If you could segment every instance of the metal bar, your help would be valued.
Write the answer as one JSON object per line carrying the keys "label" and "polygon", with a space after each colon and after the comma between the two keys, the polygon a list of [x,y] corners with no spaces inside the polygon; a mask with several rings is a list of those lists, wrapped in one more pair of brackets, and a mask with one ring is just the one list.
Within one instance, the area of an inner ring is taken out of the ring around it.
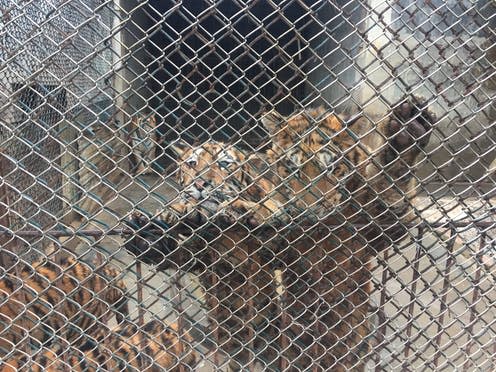
{"label": "metal bar", "polygon": [[[376,353],[376,361],[375,372],[382,372],[380,352],[383,347],[387,326],[386,321],[386,317],[384,312],[383,307],[386,301],[387,293],[385,284],[387,281],[387,271],[384,267],[382,274],[382,282],[383,286],[381,292],[380,298],[380,302],[378,308],[378,316],[380,325],[377,333],[378,349]],[[386,250],[384,254],[384,262],[389,258],[389,252]]]}
{"label": "metal bar", "polygon": [[481,269],[480,265],[482,261],[481,260],[481,252],[485,244],[486,235],[485,231],[481,233],[479,252],[477,252],[477,256],[479,264],[475,273],[473,288],[472,299],[470,307],[470,318],[469,325],[467,329],[468,337],[469,339],[466,348],[466,352],[467,359],[464,365],[464,370],[467,371],[469,370],[470,355],[470,351],[474,342],[471,338],[473,330],[474,321],[477,315],[476,306],[480,296],[479,292],[479,287],[481,276]]}
{"label": "metal bar", "polygon": [[[87,229],[75,231],[60,230],[54,229],[43,232],[34,230],[21,230],[13,232],[9,231],[0,231],[0,235],[23,237],[36,237],[51,236],[56,238],[63,237],[72,237],[76,236],[91,237],[96,237],[116,235],[131,235],[135,233],[134,230],[127,228],[118,228],[105,231],[93,229]],[[410,224],[406,224],[403,226],[410,228],[437,228],[446,227],[446,225],[454,227],[468,227],[470,226],[484,228],[490,228],[494,226],[494,222],[471,221],[467,222],[461,222],[451,221],[449,222],[428,223]],[[358,229],[362,227],[368,227],[368,225],[362,224],[354,224],[352,225]],[[386,228],[392,226],[392,224],[376,224],[376,226]],[[326,229],[330,227],[341,227],[341,225],[325,224]],[[156,232],[163,232],[163,230],[149,230],[151,233]],[[315,224],[309,224],[308,227],[315,227]],[[305,227],[307,225],[302,224],[301,227]],[[0,230],[4,229],[2,226]]]}
{"label": "metal bar", "polygon": [[[137,290],[138,312],[138,324],[139,328],[143,327],[144,323],[143,295],[142,272],[142,266],[140,261],[136,261],[136,280]],[[145,337],[139,337],[139,346],[141,350],[146,350],[147,344]]]}
{"label": "metal bar", "polygon": [[419,228],[418,235],[417,234],[418,240],[416,241],[421,243],[416,245],[416,252],[414,260],[412,282],[412,287],[410,293],[410,303],[408,308],[409,320],[406,331],[407,342],[405,346],[405,359],[408,359],[410,348],[410,338],[412,330],[413,322],[413,315],[415,306],[415,302],[417,286],[417,281],[420,276],[419,269],[419,265],[421,256],[421,252],[423,233],[423,228]]}
{"label": "metal bar", "polygon": [[[210,291],[207,291],[207,302],[210,308],[210,312],[213,314],[211,319],[217,319],[215,315],[218,309],[218,300],[213,296],[212,291],[214,291],[217,285],[218,281],[217,276],[215,272],[210,272],[209,276],[211,284],[211,288]],[[219,357],[218,348],[219,344],[218,323],[217,325],[212,320],[211,325],[212,334],[216,347],[213,356],[213,362],[215,367],[218,368],[220,363],[219,362]],[[217,258],[216,257],[215,250],[211,250],[210,255],[213,263]]]}
{"label": "metal bar", "polygon": [[282,270],[274,270],[274,281],[276,285],[276,299],[279,306],[279,310],[281,319],[280,321],[281,327],[280,325],[281,332],[280,336],[281,350],[279,361],[281,371],[285,371],[288,367],[288,362],[284,356],[284,352],[289,345],[289,341],[287,336],[285,334],[286,329],[289,324],[289,318],[285,307],[287,303],[286,299],[287,293],[284,287],[284,278]]}
{"label": "metal bar", "polygon": [[[3,155],[5,150],[0,149],[0,195],[0,227],[4,229],[10,228],[10,221],[8,208],[6,206],[10,205],[9,200],[9,195],[6,183],[4,181],[4,175],[6,170],[8,169],[7,164],[7,159]],[[14,251],[8,248],[13,239],[8,237],[4,234],[1,234],[0,237],[1,253],[0,251],[0,263],[3,268],[9,268],[13,263],[12,255],[9,253]]]}
{"label": "metal bar", "polygon": [[143,300],[143,294],[142,273],[142,265],[140,261],[136,261],[136,275],[137,281],[136,279],[137,289],[138,311],[138,323],[141,327],[144,323],[144,319]]}
{"label": "metal bar", "polygon": [[[312,272],[311,276],[312,284],[311,289],[320,295],[320,282],[323,278],[322,277],[322,272],[321,268],[322,264],[318,261],[312,265]],[[317,301],[317,305],[316,310],[314,314],[315,326],[313,329],[312,336],[316,339],[321,335],[320,330],[320,322],[319,311],[321,308],[321,303],[322,299],[319,297]],[[312,372],[319,372],[320,369],[317,363],[317,357],[319,353],[319,344],[315,341],[312,346],[312,352],[310,353],[314,361],[314,365],[312,367]]]}
{"label": "metal bar", "polygon": [[[176,290],[174,298],[176,298],[173,302],[173,306],[179,315],[177,320],[178,324],[178,336],[182,336],[184,334],[183,325],[183,314],[184,310],[182,307],[182,290],[183,288],[180,280],[181,278],[181,273],[179,269],[174,273],[173,285],[172,288]],[[178,345],[179,356],[182,356],[184,351],[182,341]],[[184,372],[184,366],[178,357],[179,362],[178,371],[180,372]]]}
{"label": "metal bar", "polygon": [[[260,268],[259,260],[255,258],[259,256],[255,254],[250,258],[250,252],[246,252],[247,258],[251,261],[250,266],[250,271],[251,275],[248,277],[249,299],[247,304],[248,308],[248,315],[251,323],[253,322],[255,315],[254,300],[257,290],[256,286],[253,283],[253,276],[257,271],[258,273],[257,264]],[[255,356],[255,345],[254,341],[255,335],[254,326],[249,326],[248,329],[250,357],[253,356],[253,361],[249,363],[248,368],[249,372],[254,372],[255,362],[254,360]]]}
{"label": "metal bar", "polygon": [[444,313],[447,308],[446,302],[448,293],[447,289],[449,288],[450,284],[449,275],[449,271],[454,264],[454,260],[452,256],[452,252],[455,240],[456,231],[452,228],[451,232],[450,241],[447,247],[447,252],[448,256],[444,273],[443,287],[442,294],[440,301],[440,316],[437,329],[437,334],[435,340],[435,345],[437,345],[437,349],[433,360],[434,366],[438,367],[438,363],[441,351],[440,350],[443,326],[445,313]]}

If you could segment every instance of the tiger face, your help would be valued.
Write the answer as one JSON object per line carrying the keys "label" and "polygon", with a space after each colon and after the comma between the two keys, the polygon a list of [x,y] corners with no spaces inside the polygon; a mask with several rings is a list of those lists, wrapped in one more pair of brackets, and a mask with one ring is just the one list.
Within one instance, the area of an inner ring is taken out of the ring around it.
{"label": "tiger face", "polygon": [[274,111],[267,114],[262,118],[262,123],[271,135],[272,147],[267,157],[287,187],[289,193],[301,207],[310,208],[327,214],[348,201],[352,201],[353,210],[360,208],[365,209],[369,216],[383,215],[385,206],[402,218],[409,212],[411,195],[415,189],[415,179],[413,172],[417,164],[417,159],[423,152],[428,143],[436,116],[429,110],[428,103],[422,97],[405,96],[394,108],[375,123],[363,115],[344,125],[344,121],[338,116],[330,114],[322,108],[310,109],[286,118]]}
{"label": "tiger face", "polygon": [[297,200],[305,208],[315,206],[322,202],[330,203],[334,206],[339,203],[342,198],[340,188],[345,186],[357,165],[366,159],[365,153],[359,148],[342,123],[341,119],[335,115],[331,115],[321,108],[304,111],[286,118],[274,111],[267,114],[262,118],[262,123],[269,132],[272,140],[272,147],[268,154],[268,158]]}
{"label": "tiger face", "polygon": [[185,199],[204,200],[213,200],[220,202],[238,195],[243,190],[244,178],[244,174],[241,168],[245,160],[244,154],[231,145],[219,142],[211,141],[196,147],[192,147],[187,145],[174,146],[174,150],[178,156],[178,163],[179,167],[177,175],[177,179],[182,188],[182,195]]}

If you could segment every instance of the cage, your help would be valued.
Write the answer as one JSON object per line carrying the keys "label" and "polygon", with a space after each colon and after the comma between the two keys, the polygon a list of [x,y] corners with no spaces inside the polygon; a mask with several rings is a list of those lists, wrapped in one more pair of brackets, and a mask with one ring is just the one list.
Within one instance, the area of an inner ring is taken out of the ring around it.
{"label": "cage", "polygon": [[[105,370],[119,368],[189,370],[473,370],[494,370],[494,214],[496,145],[494,96],[496,87],[495,2],[482,1],[425,0],[251,1],[156,1],[117,0],[1,2],[0,109],[2,267],[5,305],[0,307],[2,363],[21,370],[52,361],[54,367],[68,369],[74,361]],[[33,317],[39,302],[48,304],[46,317]],[[53,304],[49,292],[59,285],[61,299]],[[68,329],[57,323],[60,316],[67,318]],[[80,304],[74,316],[71,304]]]}

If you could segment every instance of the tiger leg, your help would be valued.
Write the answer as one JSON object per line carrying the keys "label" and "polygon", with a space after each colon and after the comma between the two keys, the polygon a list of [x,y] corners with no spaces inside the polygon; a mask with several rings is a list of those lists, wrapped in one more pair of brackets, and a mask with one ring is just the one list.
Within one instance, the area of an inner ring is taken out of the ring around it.
{"label": "tiger leg", "polygon": [[375,164],[370,164],[366,169],[368,182],[373,189],[388,206],[395,209],[396,214],[400,216],[405,204],[405,200],[414,189],[415,183],[414,172],[417,165],[417,158],[425,149],[429,140],[432,127],[436,120],[434,115],[424,107],[425,103],[419,98],[411,97],[399,105],[393,112],[391,116],[379,124],[380,130],[387,140],[375,160]]}
{"label": "tiger leg", "polygon": [[222,203],[219,207],[219,211],[225,211],[226,215],[231,215],[233,210],[235,215],[241,213],[247,220],[250,225],[257,226],[273,218],[283,218],[284,214],[280,204],[278,201],[271,199],[267,199],[262,202],[256,202],[240,199],[235,200]]}

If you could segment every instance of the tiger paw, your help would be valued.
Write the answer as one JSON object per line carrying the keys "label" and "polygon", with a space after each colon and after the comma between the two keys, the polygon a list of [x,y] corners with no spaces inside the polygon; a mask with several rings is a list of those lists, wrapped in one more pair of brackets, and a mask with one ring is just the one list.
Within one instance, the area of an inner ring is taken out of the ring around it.
{"label": "tiger paw", "polygon": [[124,244],[124,248],[138,259],[148,264],[158,265],[164,262],[166,255],[175,249],[177,245],[176,240],[164,233],[170,227],[162,221],[155,219],[151,219],[143,213],[135,212],[124,222],[135,231],[131,235],[126,237],[126,241]]}
{"label": "tiger paw", "polygon": [[269,200],[261,203],[237,199],[237,200],[229,202],[225,202],[218,206],[222,214],[230,217],[235,220],[241,220],[249,226],[254,227],[259,226],[265,223],[270,222],[276,219],[279,221],[283,218],[284,214],[278,204]]}
{"label": "tiger paw", "polygon": [[180,203],[175,203],[170,205],[164,210],[157,210],[156,214],[161,222],[166,224],[172,226],[182,223],[186,225],[196,226],[204,220],[200,209],[198,205],[187,202]]}
{"label": "tiger paw", "polygon": [[424,149],[429,141],[432,126],[436,120],[434,114],[427,109],[425,100],[413,95],[410,99],[406,99],[397,107],[393,110],[393,114],[388,123],[386,130],[386,134],[389,140],[391,147],[401,156],[406,151],[412,151],[417,154]]}
{"label": "tiger paw", "polygon": [[157,211],[157,215],[160,221],[170,225],[174,225],[180,221],[180,218],[176,212],[172,210],[166,210],[162,212]]}

